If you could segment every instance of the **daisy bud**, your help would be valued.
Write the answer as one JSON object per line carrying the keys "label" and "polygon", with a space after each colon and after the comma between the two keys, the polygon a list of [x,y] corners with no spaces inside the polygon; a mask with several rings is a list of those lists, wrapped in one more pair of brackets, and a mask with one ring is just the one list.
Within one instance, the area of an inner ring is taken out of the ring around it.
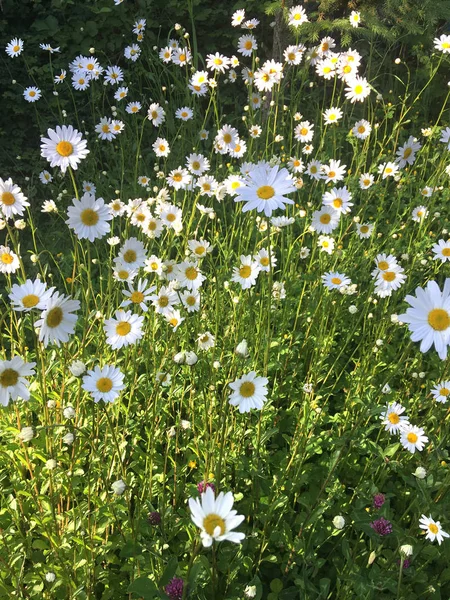
{"label": "daisy bud", "polygon": [[[6,221],[2,219],[0,219],[0,230],[3,230],[6,226]],[[34,256],[36,255],[31,255]]]}
{"label": "daisy bud", "polygon": [[89,48],[89,52],[92,54],[96,53],[95,52],[95,48],[94,47],[90,47],[92,48]]}
{"label": "daisy bud", "polygon": [[213,364],[213,368],[217,370],[218,369],[222,366],[221,365],[220,361],[214,361]]}
{"label": "daisy bud", "polygon": [[45,575],[45,578],[47,582],[51,583],[55,581],[56,577],[55,573],[51,572],[47,572]]}
{"label": "daisy bud", "polygon": [[86,366],[82,361],[76,360],[78,361],[73,361],[69,367],[70,372],[73,376],[77,377],[83,374],[86,370]]}
{"label": "daisy bud", "polygon": [[349,306],[348,311],[349,309],[350,314],[356,314],[358,312],[358,308],[354,305],[350,305],[352,306]]}
{"label": "daisy bud", "polygon": [[68,406],[63,410],[63,414],[66,419],[73,419],[75,416],[75,411],[72,406]]}
{"label": "daisy bud", "polygon": [[407,557],[412,555],[413,553],[413,549],[412,545],[407,544],[400,546],[400,553]]}
{"label": "daisy bud", "polygon": [[32,427],[24,427],[24,429],[23,427],[18,435],[18,438],[23,442],[27,442],[34,438],[34,431]]}
{"label": "daisy bud", "polygon": [[420,479],[424,479],[425,478],[427,474],[426,470],[422,467],[417,467],[414,473],[413,474],[416,478]]}
{"label": "daisy bud", "polygon": [[369,557],[368,561],[368,565],[370,565],[375,561],[376,557],[376,552],[374,551],[372,551]]}
{"label": "daisy bud", "polygon": [[183,27],[178,23],[176,23],[174,27],[176,31],[178,31]]}
{"label": "daisy bud", "polygon": [[17,81],[13,79],[12,82],[13,86],[14,85],[18,82]]}
{"label": "daisy bud", "polygon": [[189,366],[193,366],[198,360],[198,358],[195,352],[189,351],[190,352],[186,352],[186,356],[185,358],[186,362]]}
{"label": "daisy bud", "polygon": [[396,63],[394,64],[398,64],[397,65],[401,63],[401,59],[400,58],[396,58],[394,62]]}
{"label": "daisy bud", "polygon": [[174,355],[173,360],[176,364],[184,364],[186,356],[185,357],[185,352],[182,351]]}
{"label": "daisy bud", "polygon": [[56,469],[57,464],[56,460],[52,459],[48,459],[50,460],[47,460],[45,466],[48,470],[53,470],[55,467]]}
{"label": "daisy bud", "polygon": [[74,441],[75,437],[73,433],[69,432],[62,438],[62,440],[66,445],[70,446]]}
{"label": "daisy bud", "polygon": [[343,516],[337,515],[339,516],[335,516],[333,520],[333,524],[336,529],[343,529],[345,525],[345,520]]}
{"label": "daisy bud", "polygon": [[235,351],[235,353],[239,356],[246,358],[249,356],[248,348],[248,344],[245,338],[236,346]]}
{"label": "daisy bud", "polygon": [[244,591],[244,593],[246,598],[255,598],[257,593],[257,589],[256,586],[251,586],[247,585]]}
{"label": "daisy bud", "polygon": [[126,488],[126,485],[122,479],[115,481],[111,486],[112,491],[117,495],[122,495]]}

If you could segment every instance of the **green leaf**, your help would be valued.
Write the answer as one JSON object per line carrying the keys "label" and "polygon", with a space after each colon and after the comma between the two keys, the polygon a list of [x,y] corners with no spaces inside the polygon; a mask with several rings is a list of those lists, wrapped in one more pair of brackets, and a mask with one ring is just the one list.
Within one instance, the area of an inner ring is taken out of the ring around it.
{"label": "green leaf", "polygon": [[163,587],[166,586],[176,573],[178,566],[178,560],[176,557],[172,557],[169,561],[159,581],[159,587]]}
{"label": "green leaf", "polygon": [[143,576],[138,578],[128,587],[127,592],[136,594],[145,600],[153,600],[159,593],[157,588],[154,582],[147,577]]}

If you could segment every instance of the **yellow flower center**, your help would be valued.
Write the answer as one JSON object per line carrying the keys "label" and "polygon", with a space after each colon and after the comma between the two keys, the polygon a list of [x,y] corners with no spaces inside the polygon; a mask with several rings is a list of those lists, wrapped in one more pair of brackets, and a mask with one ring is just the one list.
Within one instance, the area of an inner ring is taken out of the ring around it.
{"label": "yellow flower center", "polygon": [[188,306],[194,306],[196,303],[196,298],[193,296],[189,296],[186,298],[186,302]]}
{"label": "yellow flower center", "polygon": [[297,21],[300,20],[301,20],[301,15],[300,13],[296,13],[295,15],[294,13],[293,19]]}
{"label": "yellow flower center", "polygon": [[450,47],[450,42],[445,42],[447,41],[443,42],[442,41],[442,46],[440,46],[444,49],[449,49]]}
{"label": "yellow flower center", "polygon": [[124,253],[123,258],[127,263],[131,263],[135,262],[137,258],[137,254],[135,250],[129,249]]}
{"label": "yellow flower center", "polygon": [[10,192],[6,192],[8,191],[4,192],[3,192],[1,197],[1,201],[4,205],[9,206],[13,205],[15,202],[15,196]]}
{"label": "yellow flower center", "polygon": [[219,58],[215,58],[213,62],[214,62],[214,64],[219,66],[223,64],[223,60]]}
{"label": "yellow flower center", "polygon": [[411,432],[406,435],[407,439],[410,443],[414,444],[417,442],[418,438],[418,437],[415,433]]}
{"label": "yellow flower center", "polygon": [[4,264],[12,264],[14,260],[13,256],[9,253],[3,253],[1,256],[1,262]]}
{"label": "yellow flower center", "polygon": [[99,392],[105,393],[109,392],[112,388],[113,387],[113,383],[111,379],[107,377],[103,377],[98,379],[96,383],[96,387]]}
{"label": "yellow flower center", "polygon": [[138,291],[134,291],[131,295],[130,298],[131,302],[136,303],[134,304],[139,304],[144,301],[144,295],[142,292]]}
{"label": "yellow flower center", "polygon": [[166,296],[160,296],[158,300],[158,303],[160,307],[164,308],[168,306],[169,304],[169,298]]}
{"label": "yellow flower center", "polygon": [[450,394],[450,390],[447,388],[444,387],[439,390],[439,394],[442,396],[448,396]]}
{"label": "yellow flower center", "polygon": [[450,327],[450,317],[449,313],[445,310],[440,308],[436,308],[431,310],[428,314],[428,323],[434,330],[439,331],[444,331]]}
{"label": "yellow flower center", "polygon": [[184,54],[180,54],[179,57],[180,62],[182,62],[186,61],[186,55]]}
{"label": "yellow flower center", "polygon": [[389,264],[388,262],[383,260],[378,263],[378,269],[384,271],[385,271],[389,268]]}
{"label": "yellow flower center", "polygon": [[354,89],[354,93],[357,94],[361,94],[363,91],[363,86],[359,85],[356,85]]}
{"label": "yellow flower center", "polygon": [[352,69],[351,68],[349,65],[345,65],[343,69],[343,72],[346,74],[350,73]]}
{"label": "yellow flower center", "polygon": [[34,97],[36,94],[37,93],[33,90],[32,89],[29,93],[29,94],[30,97]]}
{"label": "yellow flower center", "polygon": [[328,51],[329,47],[329,44],[327,42],[323,42],[321,48],[322,52],[324,52]]}
{"label": "yellow flower center", "polygon": [[245,381],[247,382],[242,383],[239,389],[239,392],[242,397],[247,398],[251,397],[254,395],[255,391],[255,387],[254,383],[250,381]]}
{"label": "yellow flower center", "polygon": [[66,157],[70,156],[73,152],[73,145],[69,142],[65,141],[61,141],[56,145],[56,149],[57,153],[61,156]]}
{"label": "yellow flower center", "polygon": [[361,125],[358,128],[358,132],[361,134],[363,134],[366,130],[365,126]]}
{"label": "yellow flower center", "polygon": [[269,257],[262,257],[260,260],[260,264],[265,267],[268,266],[269,266]]}
{"label": "yellow flower center", "polygon": [[127,280],[129,277],[129,272],[126,270],[121,270],[117,273],[119,278],[119,279],[123,280]]}
{"label": "yellow flower center", "polygon": [[193,266],[189,266],[185,271],[185,275],[188,280],[193,281],[197,278],[198,274],[198,273],[197,269]]}
{"label": "yellow flower center", "polygon": [[331,67],[327,66],[326,65],[323,69],[324,74],[329,74],[331,71],[332,70]]}
{"label": "yellow flower center", "polygon": [[365,179],[364,178],[363,183],[365,186],[369,186],[371,182],[370,181],[369,179]]}
{"label": "yellow flower center", "polygon": [[328,173],[328,177],[330,178],[334,178],[336,175],[335,171],[329,171]]}
{"label": "yellow flower center", "polygon": [[231,183],[231,189],[235,190],[239,188],[241,185],[239,181],[235,181]]}
{"label": "yellow flower center", "polygon": [[206,251],[205,247],[203,246],[198,246],[195,250],[195,254],[197,254],[199,256],[203,255]]}
{"label": "yellow flower center", "polygon": [[288,58],[289,60],[294,61],[295,59],[295,53],[291,52],[288,53]]}
{"label": "yellow flower center", "polygon": [[342,281],[339,277],[333,277],[331,280],[332,283],[338,285],[339,285],[343,282]]}
{"label": "yellow flower center", "polygon": [[183,111],[181,114],[182,117],[185,118],[189,115],[188,114],[186,111]]}
{"label": "yellow flower center", "polygon": [[428,526],[430,532],[436,535],[437,534],[439,530],[437,526],[433,523],[430,523]]}
{"label": "yellow flower center", "polygon": [[191,166],[193,170],[199,170],[200,168],[200,163],[198,161],[194,161]]}
{"label": "yellow flower center", "polygon": [[232,141],[232,137],[230,133],[225,133],[223,136],[223,138],[224,142],[228,144],[229,143]]}
{"label": "yellow flower center", "polygon": [[258,197],[261,199],[267,200],[272,198],[275,194],[275,189],[271,186],[266,185],[259,187],[256,192]]}
{"label": "yellow flower center", "polygon": [[160,265],[156,262],[152,262],[150,265],[151,270],[156,271],[158,270],[159,266]]}
{"label": "yellow flower center", "polygon": [[412,148],[409,147],[405,149],[403,156],[404,159],[407,159],[412,153]]}
{"label": "yellow flower center", "polygon": [[89,63],[86,67],[88,70],[92,70],[94,69],[94,65],[93,63]]}
{"label": "yellow flower center", "polygon": [[37,295],[33,294],[28,294],[22,298],[22,305],[26,308],[32,308],[38,304],[40,299]]}
{"label": "yellow flower center", "polygon": [[157,226],[157,223],[154,221],[150,221],[148,224],[148,228],[151,232],[152,231],[156,230]]}
{"label": "yellow flower center", "polygon": [[120,321],[116,326],[116,333],[121,336],[125,336],[129,334],[131,330],[131,326],[129,322],[125,321]]}
{"label": "yellow flower center", "polygon": [[243,265],[245,266],[241,266],[239,270],[240,277],[245,279],[251,276],[251,267],[247,265]]}
{"label": "yellow flower center", "polygon": [[18,381],[19,376],[18,372],[13,369],[8,368],[3,371],[0,375],[0,385],[3,387],[7,387],[16,385]]}
{"label": "yellow flower center", "polygon": [[300,129],[300,133],[302,136],[306,136],[307,135],[309,130],[307,129],[309,128],[304,127]]}
{"label": "yellow flower center", "polygon": [[55,328],[59,326],[63,320],[63,318],[64,314],[62,309],[58,306],[53,308],[48,312],[46,319],[46,325],[51,328]]}
{"label": "yellow flower center", "polygon": [[182,175],[179,173],[175,173],[173,176],[173,180],[176,182],[181,182],[182,180]]}
{"label": "yellow flower center", "polygon": [[213,513],[210,513],[204,518],[203,523],[203,527],[206,532],[211,536],[213,535],[216,528],[219,527],[220,529],[220,535],[224,534],[226,529],[225,526],[225,522],[220,516]]}
{"label": "yellow flower center", "polygon": [[333,203],[332,203],[335,208],[341,208],[343,204],[343,200],[339,198],[337,198],[333,200]]}
{"label": "yellow flower center", "polygon": [[18,52],[20,50],[20,46],[19,45],[15,45],[13,48],[13,52]]}
{"label": "yellow flower center", "polygon": [[162,152],[164,152],[166,149],[165,145],[161,144],[159,147],[159,150]]}
{"label": "yellow flower center", "polygon": [[394,281],[396,277],[396,276],[395,272],[389,271],[385,271],[382,275],[382,277],[385,281],[390,282]]}
{"label": "yellow flower center", "polygon": [[366,225],[364,225],[360,227],[360,232],[363,233],[367,233],[369,231],[369,227]]}
{"label": "yellow flower center", "polygon": [[158,117],[158,113],[155,109],[154,111],[152,111],[151,115],[152,119],[157,119]]}
{"label": "yellow flower center", "polygon": [[397,424],[400,422],[400,418],[398,414],[393,412],[388,415],[388,419],[391,424]]}
{"label": "yellow flower center", "polygon": [[98,223],[99,217],[96,211],[92,209],[88,208],[84,209],[81,213],[80,218],[83,224],[87,226],[94,226]]}
{"label": "yellow flower center", "polygon": [[446,257],[450,256],[450,248],[448,247],[444,247],[442,251],[442,255]]}
{"label": "yellow flower center", "polygon": [[169,320],[169,324],[173,326],[174,327],[176,327],[178,324],[178,319],[174,317]]}
{"label": "yellow flower center", "polygon": [[104,124],[102,127],[103,134],[104,133],[109,133],[110,131],[109,125],[108,124]]}
{"label": "yellow flower center", "polygon": [[331,215],[327,213],[321,215],[319,221],[323,224],[329,224],[331,219]]}

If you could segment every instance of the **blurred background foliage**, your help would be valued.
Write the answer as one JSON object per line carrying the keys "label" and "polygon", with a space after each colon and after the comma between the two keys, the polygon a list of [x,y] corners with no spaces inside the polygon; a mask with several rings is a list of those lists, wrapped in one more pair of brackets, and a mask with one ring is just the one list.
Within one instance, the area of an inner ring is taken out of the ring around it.
{"label": "blurred background foliage", "polygon": [[[181,23],[189,32],[202,54],[218,51],[231,55],[235,53],[238,32],[229,25],[233,10],[244,7],[248,15],[262,21],[257,32],[260,58],[272,57],[274,31],[282,22],[279,12],[299,2],[291,0],[263,1],[257,0],[126,0],[117,7],[112,0],[0,0],[0,95],[2,109],[0,113],[0,158],[4,171],[1,176],[29,175],[29,165],[34,157],[32,148],[38,148],[39,136],[49,126],[54,126],[58,100],[63,108],[64,99],[53,97],[52,76],[48,53],[38,48],[41,42],[61,47],[61,53],[52,55],[52,66],[55,72],[68,67],[68,62],[80,54],[87,54],[92,46],[101,65],[114,64],[124,65],[123,47],[136,41],[130,29],[137,18],[145,18],[147,22],[144,48],[150,59],[139,67],[151,70],[151,61],[158,58],[152,46],[163,46],[172,34],[175,23]],[[416,90],[429,78],[429,60],[435,36],[448,31],[450,18],[450,0],[302,0],[311,20],[302,27],[299,41],[308,44],[315,43],[326,34],[336,38],[338,48],[354,47],[371,61],[380,61],[386,55],[399,56],[409,66]],[[4,51],[6,44],[15,35],[25,40],[25,51],[19,59],[10,60]],[[37,85],[44,93],[44,102],[32,106],[23,100],[22,93],[27,85]],[[447,93],[447,81],[439,80],[427,92],[430,98],[437,98]],[[348,20],[351,10],[361,11],[364,26],[353,29]],[[88,104],[93,98],[76,92],[79,113],[83,116],[83,104]],[[277,36],[285,46],[295,41],[293,36],[286,28]],[[385,86],[396,86],[395,78],[390,77]],[[439,103],[423,103],[429,110]],[[398,95],[405,90],[400,85]],[[232,100],[233,88],[228,88]],[[432,111],[426,118],[433,119]],[[42,110],[45,101],[47,110]]]}

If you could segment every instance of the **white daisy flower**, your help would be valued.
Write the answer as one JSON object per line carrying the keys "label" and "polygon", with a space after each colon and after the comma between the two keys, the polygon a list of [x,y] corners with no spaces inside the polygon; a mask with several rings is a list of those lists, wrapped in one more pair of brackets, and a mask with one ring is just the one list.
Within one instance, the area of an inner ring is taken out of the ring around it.
{"label": "white daisy flower", "polygon": [[448,381],[443,381],[436,385],[431,391],[432,396],[437,402],[444,403],[448,401],[450,394],[450,381],[446,380]]}
{"label": "white daisy flower", "polygon": [[134,344],[143,336],[142,326],[144,320],[144,316],[133,315],[131,311],[124,311],[119,309],[115,311],[115,316],[104,321],[104,329],[106,336],[106,340],[112,349],[117,349]]}
{"label": "white daisy flower", "polygon": [[48,301],[46,308],[42,313],[41,318],[34,323],[34,327],[39,328],[39,341],[43,342],[45,348],[50,343],[54,343],[59,347],[61,342],[66,343],[69,339],[69,335],[74,333],[77,317],[73,312],[79,310],[80,304],[79,300],[74,300],[69,296],[65,296],[55,291]]}
{"label": "white daisy flower", "polygon": [[125,241],[122,247],[120,248],[118,257],[114,260],[126,265],[132,269],[138,269],[144,266],[146,257],[145,247],[143,243],[135,237],[132,237]]}
{"label": "white daisy flower", "polygon": [[294,204],[294,200],[286,197],[286,194],[293,193],[296,189],[289,173],[285,168],[280,169],[277,165],[271,167],[267,165],[258,165],[248,173],[245,187],[239,188],[235,197],[235,202],[245,201],[243,212],[255,209],[259,212],[263,212],[268,217],[272,216],[272,212],[278,208],[285,209],[285,204]]}
{"label": "white daisy flower", "polygon": [[27,400],[31,397],[28,388],[28,382],[25,378],[35,374],[34,368],[37,364],[34,362],[26,363],[20,356],[15,356],[10,360],[0,360],[0,404],[4,406],[8,406],[9,399],[16,400],[20,398]]}
{"label": "white daisy flower", "polygon": [[398,315],[399,321],[409,324],[409,329],[412,333],[411,340],[415,342],[421,341],[420,350],[426,353],[433,345],[442,361],[447,358],[447,348],[450,343],[450,279],[446,279],[442,293],[436,281],[429,281],[425,289],[416,287],[416,298],[408,294],[405,299],[410,305],[405,314]]}
{"label": "white daisy flower", "polygon": [[374,225],[373,225],[369,223],[356,223],[355,225],[357,230],[357,234],[360,239],[366,239],[370,238],[374,228]]}
{"label": "white daisy flower", "polygon": [[206,351],[215,346],[215,337],[208,331],[206,332],[198,335],[197,340],[197,342],[199,350],[203,350]]}
{"label": "white daisy flower", "polygon": [[11,289],[9,296],[15,311],[19,311],[28,312],[33,309],[46,310],[48,302],[55,289],[54,287],[47,289],[47,285],[39,279],[32,281],[27,279],[25,283],[20,285],[14,284]]}
{"label": "white daisy flower", "polygon": [[172,328],[174,332],[176,331],[181,324],[185,319],[181,315],[180,311],[172,309],[163,315],[167,322]]}
{"label": "white daisy flower", "polygon": [[201,287],[204,280],[207,278],[203,275],[195,262],[186,261],[177,265],[174,269],[176,277],[181,287],[190,290],[197,290]]}
{"label": "white daisy flower", "polygon": [[351,279],[344,274],[336,272],[329,272],[322,275],[322,281],[324,285],[328,290],[339,289],[343,287],[351,284]]}
{"label": "white daisy flower", "polygon": [[349,201],[352,199],[352,194],[348,190],[346,186],[342,188],[338,188],[334,187],[331,191],[324,193],[322,197],[323,204],[326,206],[330,206],[339,213],[344,214],[351,212],[351,208],[353,205],[353,203]]}
{"label": "white daisy flower", "polygon": [[370,94],[370,87],[367,80],[359,76],[355,76],[354,78],[349,78],[346,82],[347,86],[345,89],[345,97],[350,100],[351,103],[355,103],[357,101],[361,102],[365,100]]}
{"label": "white daisy flower", "polygon": [[331,233],[338,227],[341,213],[330,206],[323,206],[322,208],[313,212],[312,217],[312,221],[311,226],[319,233],[323,233],[327,234]]}
{"label": "white daisy flower", "polygon": [[41,98],[42,94],[41,90],[38,88],[34,86],[30,86],[25,89],[23,93],[24,99],[31,103],[33,103],[37,101]]}
{"label": "white daisy flower", "polygon": [[246,518],[242,515],[237,515],[237,511],[231,510],[234,502],[233,494],[230,491],[225,494],[221,491],[216,499],[214,493],[211,487],[207,487],[204,493],[201,494],[201,500],[189,498],[189,505],[192,520],[201,530],[200,534],[202,541],[204,547],[210,547],[214,541],[223,541],[227,540],[236,543],[241,543],[246,534],[232,531]]}
{"label": "white daisy flower", "polygon": [[157,103],[152,103],[148,109],[148,118],[156,128],[157,127],[162,124],[165,120],[165,112],[163,108]]}
{"label": "white daisy flower", "polygon": [[367,138],[370,134],[372,130],[371,124],[365,119],[360,119],[362,120],[357,121],[351,130],[353,135],[357,138],[363,140]]}
{"label": "white daisy flower", "polygon": [[10,248],[6,246],[0,245],[0,273],[7,274],[15,273],[20,267],[20,259]]}
{"label": "white daisy flower", "polygon": [[14,58],[18,56],[22,53],[24,44],[23,40],[18,38],[13,38],[6,46],[5,48],[5,52],[12,58]]}
{"label": "white daisy flower", "polygon": [[382,424],[385,425],[385,430],[392,434],[396,434],[401,432],[403,426],[409,426],[409,422],[407,416],[402,416],[402,413],[406,410],[400,403],[395,402],[388,404],[385,411],[381,413],[380,418],[382,420]]}
{"label": "white daisy flower", "polygon": [[419,520],[420,524],[420,528],[427,532],[425,538],[433,542],[437,539],[439,546],[444,539],[450,537],[450,535],[443,530],[441,525],[439,521],[434,521],[431,516],[428,518],[423,514]]}
{"label": "white daisy flower", "polygon": [[109,207],[105,204],[103,198],[97,198],[96,200],[94,195],[87,192],[83,194],[80,200],[73,198],[73,206],[68,207],[67,214],[68,218],[65,222],[75,233],[80,239],[88,239],[91,243],[109,233],[110,229],[109,221],[113,218],[112,217]]}
{"label": "white daisy flower", "polygon": [[24,214],[24,208],[30,206],[29,202],[21,190],[21,188],[14,184],[11,178],[4,180],[0,178],[0,209],[3,216],[7,219],[15,217],[16,215],[21,216]]}
{"label": "white daisy flower", "polygon": [[120,391],[126,387],[123,382],[124,376],[120,369],[111,365],[107,365],[102,368],[96,366],[93,370],[89,370],[83,378],[82,388],[91,394],[95,402],[102,400],[105,402],[113,402],[119,395]]}
{"label": "white daisy flower", "polygon": [[87,156],[89,152],[86,141],[82,139],[82,135],[71,126],[64,125],[61,127],[57,125],[56,130],[48,129],[47,133],[49,137],[41,139],[41,155],[49,161],[52,167],[56,166],[60,167],[63,173],[70,167],[75,170],[78,168],[78,163]]}
{"label": "white daisy flower", "polygon": [[234,267],[231,281],[239,283],[242,289],[248,289],[255,285],[258,276],[261,269],[258,263],[253,259],[251,255],[246,256],[242,254],[240,258],[241,261],[239,267]]}
{"label": "white daisy flower", "polygon": [[252,409],[262,409],[267,399],[267,388],[268,378],[257,376],[255,371],[251,371],[228,385],[233,391],[229,398],[229,403],[233,406],[238,406],[240,413],[248,412]]}
{"label": "white daisy flower", "polygon": [[403,424],[400,431],[400,442],[405,449],[414,454],[416,450],[421,451],[423,450],[425,444],[429,441],[428,437],[424,435],[424,430],[416,426]]}
{"label": "white daisy flower", "polygon": [[190,313],[199,311],[200,307],[200,301],[201,297],[199,291],[195,290],[191,291],[187,290],[181,293],[181,300],[184,308]]}
{"label": "white daisy flower", "polygon": [[150,295],[150,300],[155,309],[157,313],[164,315],[172,312],[174,306],[179,303],[179,299],[177,293],[170,287],[162,286],[157,294]]}
{"label": "white daisy flower", "polygon": [[150,286],[146,280],[140,279],[135,287],[131,282],[128,282],[128,290],[122,290],[123,295],[127,298],[120,303],[120,307],[124,307],[132,305],[138,305],[144,312],[148,311],[147,303],[151,300],[151,296],[157,287],[153,286]]}

